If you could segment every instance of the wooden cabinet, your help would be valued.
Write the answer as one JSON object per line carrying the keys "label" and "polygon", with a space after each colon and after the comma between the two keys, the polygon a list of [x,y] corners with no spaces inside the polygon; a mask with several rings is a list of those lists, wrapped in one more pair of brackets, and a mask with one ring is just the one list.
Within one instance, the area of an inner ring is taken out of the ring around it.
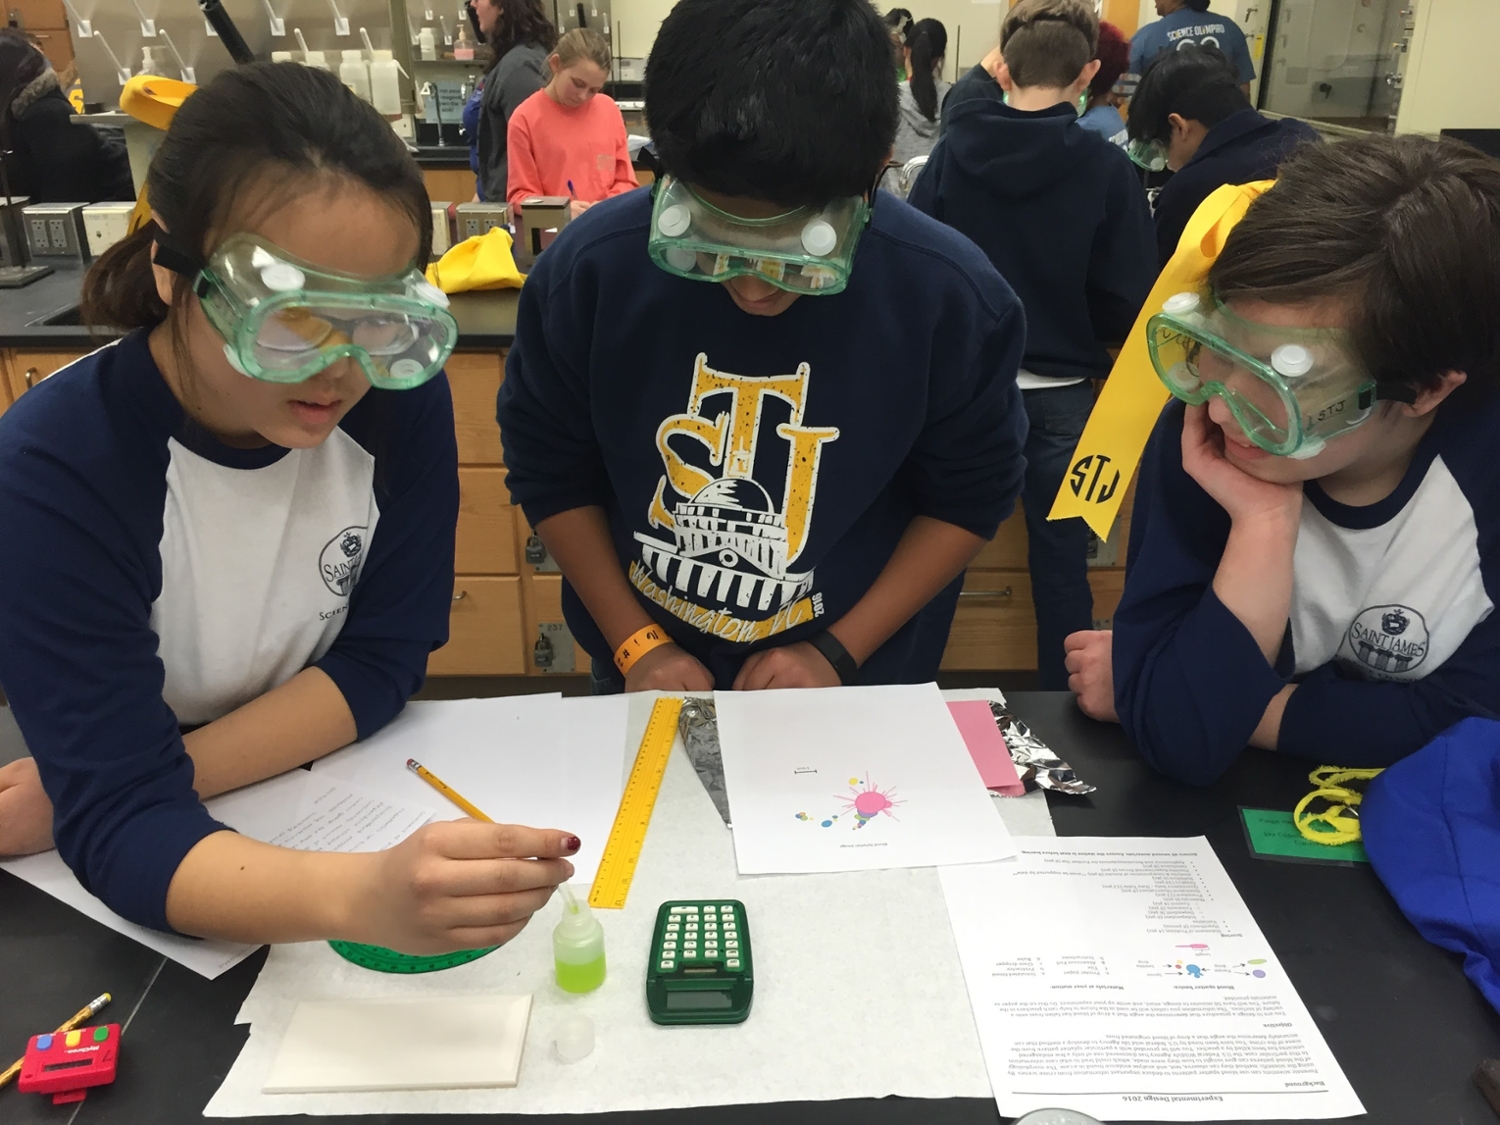
{"label": "wooden cabinet", "polygon": [[456,572],[461,575],[500,574],[514,575],[518,573],[518,552],[516,525],[505,484],[505,469],[493,467],[462,466],[459,471],[460,485],[460,507],[456,548]]}
{"label": "wooden cabinet", "polygon": [[4,353],[4,370],[9,389],[9,397],[13,401],[60,369],[89,353],[84,351],[57,352],[45,351],[10,350]]}
{"label": "wooden cabinet", "polygon": [[515,576],[485,576],[463,575],[455,579],[448,644],[431,655],[428,665],[429,674],[478,676],[523,674],[527,669],[522,652],[522,621],[520,579]]}

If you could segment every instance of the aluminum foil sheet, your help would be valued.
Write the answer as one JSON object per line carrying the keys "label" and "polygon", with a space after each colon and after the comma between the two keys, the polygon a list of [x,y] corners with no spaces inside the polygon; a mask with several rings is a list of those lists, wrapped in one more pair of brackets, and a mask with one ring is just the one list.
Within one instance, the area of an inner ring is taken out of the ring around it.
{"label": "aluminum foil sheet", "polygon": [[684,703],[679,719],[679,728],[688,756],[704,787],[727,826],[731,825],[729,806],[717,728],[716,710],[712,699],[688,698]]}
{"label": "aluminum foil sheet", "polygon": [[1038,788],[1079,796],[1094,792],[1096,787],[1081,780],[1068,764],[1056,756],[1050,748],[1030,731],[1029,727],[1010,712],[1008,704],[990,701],[991,712],[1004,738],[1018,772],[1028,791]]}

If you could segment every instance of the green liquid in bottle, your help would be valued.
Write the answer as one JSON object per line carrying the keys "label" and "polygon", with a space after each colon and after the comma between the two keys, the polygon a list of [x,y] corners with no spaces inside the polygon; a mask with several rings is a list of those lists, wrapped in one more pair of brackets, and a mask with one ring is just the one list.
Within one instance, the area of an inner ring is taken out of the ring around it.
{"label": "green liquid in bottle", "polygon": [[565,991],[578,994],[590,992],[598,988],[604,981],[606,974],[606,962],[603,952],[593,960],[579,964],[555,960],[556,979],[559,986]]}

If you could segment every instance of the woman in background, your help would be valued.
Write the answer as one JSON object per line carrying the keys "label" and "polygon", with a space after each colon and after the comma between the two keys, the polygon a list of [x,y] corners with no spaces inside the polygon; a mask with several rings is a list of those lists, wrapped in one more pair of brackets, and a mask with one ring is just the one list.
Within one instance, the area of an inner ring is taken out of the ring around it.
{"label": "woman in background", "polygon": [[529,196],[568,196],[573,200],[572,213],[575,218],[594,203],[637,188],[623,116],[614,100],[600,92],[608,77],[612,59],[609,46],[599,32],[580,28],[567,32],[547,60],[552,80],[514,112],[509,129],[510,172],[507,199],[514,208]]}
{"label": "woman in background", "polygon": [[1125,122],[1119,111],[1120,97],[1114,90],[1128,65],[1129,43],[1117,27],[1109,22],[1101,21],[1096,57],[1101,64],[1089,86],[1085,108],[1079,119],[1079,124],[1123,148],[1128,146],[1129,140]]}
{"label": "woman in background", "polygon": [[914,18],[909,10],[902,8],[893,8],[883,17],[891,38],[894,62],[898,81],[905,81],[907,77],[906,63],[903,56],[908,33],[913,26]]}
{"label": "woman in background", "polygon": [[135,199],[127,154],[123,143],[107,137],[89,125],[72,123],[73,111],[48,60],[20,30],[0,29],[0,148],[12,151],[5,163],[11,194],[29,196],[32,202],[92,202]]}
{"label": "woman in background", "polygon": [[907,33],[904,51],[905,67],[910,77],[899,86],[900,119],[894,146],[893,162],[901,166],[915,157],[929,155],[938,141],[941,105],[952,85],[940,78],[944,62],[948,37],[945,26],[937,19],[923,19],[912,25]]}
{"label": "woman in background", "polygon": [[559,39],[554,25],[543,12],[541,0],[472,0],[475,22],[483,38],[494,50],[496,62],[483,79],[477,130],[479,195],[486,201],[499,201],[507,199],[508,175],[508,129],[512,115],[529,98],[547,84],[549,76],[546,60]]}

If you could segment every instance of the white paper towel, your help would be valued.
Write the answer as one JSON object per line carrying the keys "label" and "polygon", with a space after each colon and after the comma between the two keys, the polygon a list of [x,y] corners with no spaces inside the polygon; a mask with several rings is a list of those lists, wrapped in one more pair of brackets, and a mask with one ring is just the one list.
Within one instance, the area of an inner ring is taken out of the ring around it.
{"label": "white paper towel", "polygon": [[[600,990],[582,997],[565,994],[553,983],[550,933],[560,909],[550,904],[516,940],[484,959],[444,972],[414,978],[373,973],[341,960],[324,942],[274,947],[236,1022],[253,1024],[247,1044],[204,1114],[210,1116],[442,1113],[577,1113],[867,1097],[990,1097],[989,1084],[935,869],[739,878],[730,836],[678,744],[666,774],[626,910],[601,912],[610,974]],[[259,1091],[298,1000],[524,992],[535,994],[531,1030],[516,1089],[266,1096]],[[757,968],[754,1006],[746,1024],[726,1027],[660,1027],[650,1022],[644,999],[645,962],[657,906],[668,898],[726,898],[745,901]],[[562,1064],[551,1047],[558,1027],[572,1013],[588,1014],[597,1029],[596,1051],[580,1063]],[[650,697],[633,702],[628,746],[637,746],[650,712]],[[1001,803],[1035,825],[1036,795]]]}

